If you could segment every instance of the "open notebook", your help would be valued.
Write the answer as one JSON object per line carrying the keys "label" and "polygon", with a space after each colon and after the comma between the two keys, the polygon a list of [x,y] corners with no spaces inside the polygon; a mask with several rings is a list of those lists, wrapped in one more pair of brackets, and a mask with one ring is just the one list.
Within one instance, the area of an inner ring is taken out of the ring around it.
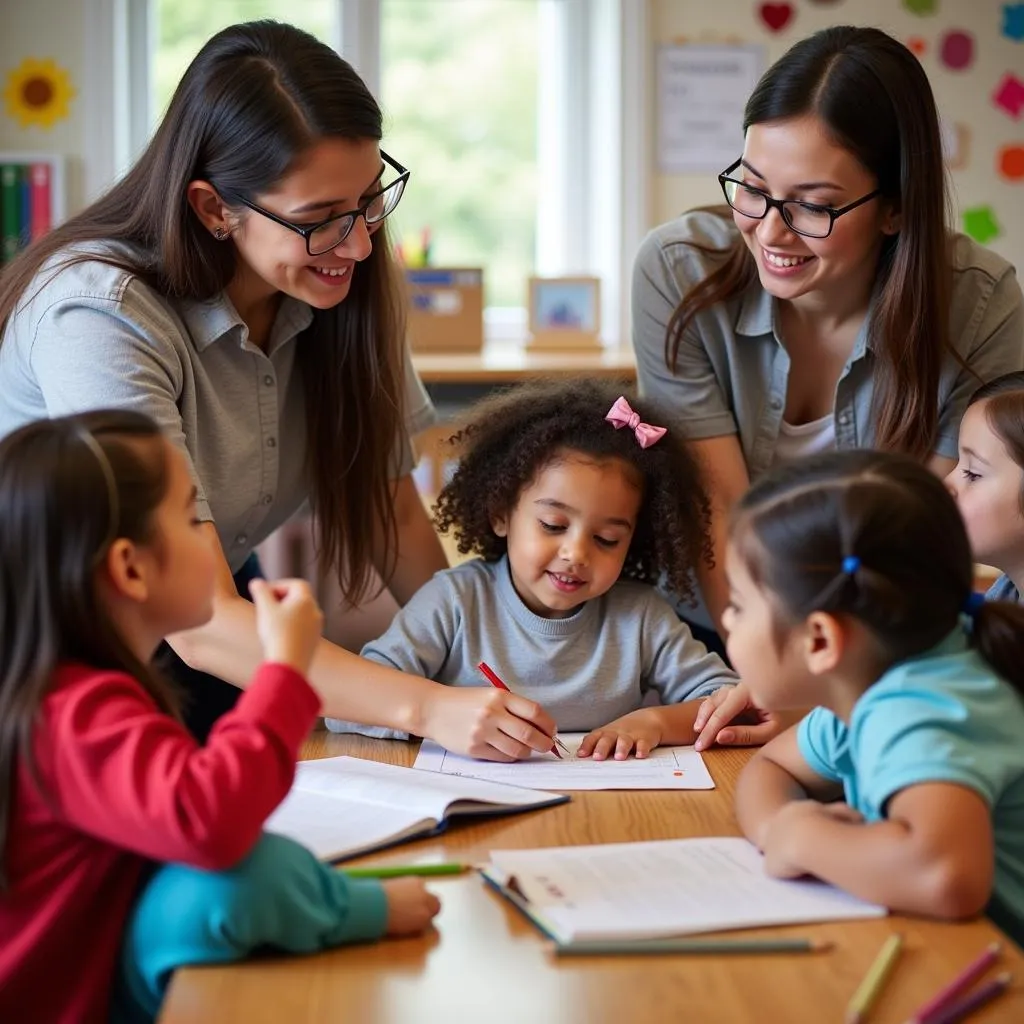
{"label": "open notebook", "polygon": [[887,911],[817,881],[781,881],[765,875],[762,856],[751,843],[739,838],[692,839],[521,850],[494,850],[482,875],[558,943],[641,940],[745,928],[883,916]]}
{"label": "open notebook", "polygon": [[541,793],[503,784],[439,774],[344,756],[299,762],[292,788],[286,798],[266,822],[267,831],[285,835],[305,845],[323,860],[340,860],[402,841],[440,832],[452,816],[512,813],[561,803],[569,798],[562,795]]}

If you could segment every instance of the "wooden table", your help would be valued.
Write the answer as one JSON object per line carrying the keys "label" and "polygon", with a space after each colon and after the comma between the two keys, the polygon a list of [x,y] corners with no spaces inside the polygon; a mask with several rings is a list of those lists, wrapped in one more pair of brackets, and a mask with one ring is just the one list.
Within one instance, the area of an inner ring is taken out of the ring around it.
{"label": "wooden table", "polygon": [[[431,881],[444,903],[435,931],[425,937],[345,948],[304,958],[273,958],[236,966],[183,970],[173,980],[161,1024],[464,1024],[479,1021],[489,1024],[628,1024],[666,1020],[713,1024],[825,1024],[842,1020],[844,1007],[885,938],[896,930],[905,935],[904,955],[870,1018],[870,1024],[899,1024],[1000,933],[984,920],[954,925],[898,918],[770,930],[771,935],[810,935],[834,941],[832,952],[807,955],[704,957],[617,957],[554,961],[535,927],[472,875]],[[715,749],[705,756],[718,789],[708,792],[577,792],[569,804],[502,819],[453,826],[447,835],[401,846],[363,859],[374,863],[486,859],[489,849],[738,834],[731,809],[735,779],[749,753]],[[307,745],[306,757],[350,754],[407,765],[414,759],[413,745],[316,733]],[[1003,963],[1015,974],[1014,989],[971,1019],[972,1024],[1024,1021],[1024,955],[1005,938]]]}

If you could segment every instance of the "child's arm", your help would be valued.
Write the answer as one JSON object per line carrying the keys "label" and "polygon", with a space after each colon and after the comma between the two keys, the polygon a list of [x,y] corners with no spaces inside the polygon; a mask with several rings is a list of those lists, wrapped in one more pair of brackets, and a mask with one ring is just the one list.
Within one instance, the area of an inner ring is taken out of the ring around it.
{"label": "child's arm", "polygon": [[657,690],[663,706],[639,709],[589,733],[579,745],[578,756],[592,756],[598,760],[611,756],[623,760],[635,749],[637,758],[644,758],[658,745],[685,745],[693,743],[695,736],[694,723],[703,699],[738,682],[738,678],[722,659],[694,638],[689,628],[662,597],[651,589],[636,609],[639,625],[640,671],[643,691]]}
{"label": "child's arm", "polygon": [[136,680],[120,672],[98,671],[74,685],[51,717],[45,762],[50,768],[46,780],[68,821],[89,835],[157,861],[176,861],[214,870],[232,866],[254,847],[266,818],[289,791],[299,750],[314,723],[321,705],[317,694],[293,667],[264,663],[235,706],[216,723],[205,746],[201,747],[180,722],[161,712]]}
{"label": "child's arm", "polygon": [[[448,660],[462,613],[459,591],[450,574],[442,573],[433,577],[413,595],[407,604],[399,610],[385,633],[377,639],[369,642],[362,649],[361,656],[369,661],[434,681]],[[324,722],[330,731],[337,733],[356,733],[379,738],[408,740],[408,733],[384,727],[368,726],[358,722],[327,718]]]}
{"label": "child's arm", "polygon": [[741,772],[736,786],[735,801],[738,822],[745,836],[763,850],[767,829],[773,820],[786,806],[795,802],[834,801],[843,796],[840,783],[813,770],[802,755],[797,742],[797,729],[791,728],[772,740],[754,755]]}
{"label": "child's arm", "polygon": [[[855,733],[830,713],[820,708],[754,758],[737,787],[737,813],[745,833],[764,850],[767,870],[781,878],[812,874],[868,900],[904,911],[943,917],[967,917],[981,909],[992,891],[994,843],[989,807],[997,794],[1002,762],[994,758],[991,765],[977,757],[977,738],[963,732],[961,704],[905,689],[897,696],[887,693],[879,706],[863,711]],[[868,822],[842,804],[823,805],[798,798],[794,783],[819,800],[830,798],[828,785],[808,786],[807,779],[832,773],[841,756],[856,770],[857,810],[864,810]],[[769,774],[783,770],[791,779]],[[761,764],[770,757],[774,766]]]}
{"label": "child's arm", "polygon": [[977,792],[957,784],[938,782],[911,786],[890,799],[887,820],[871,823],[843,820],[819,805],[787,807],[768,823],[763,836],[767,870],[780,878],[811,874],[864,899],[899,911],[941,918],[973,917],[985,907],[992,889],[994,870],[994,842],[989,807]]}

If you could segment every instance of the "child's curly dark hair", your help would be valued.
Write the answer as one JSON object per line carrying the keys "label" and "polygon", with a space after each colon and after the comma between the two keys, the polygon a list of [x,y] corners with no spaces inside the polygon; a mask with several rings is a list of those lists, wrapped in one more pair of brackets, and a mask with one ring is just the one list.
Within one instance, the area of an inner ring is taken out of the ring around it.
{"label": "child's curly dark hair", "polygon": [[[524,488],[563,451],[570,450],[597,459],[620,458],[635,469],[644,482],[643,499],[621,577],[653,584],[663,580],[673,593],[688,600],[693,598],[691,574],[701,560],[713,565],[710,531],[710,508],[700,465],[679,427],[663,408],[624,389],[622,384],[590,378],[563,378],[527,382],[484,399],[470,410],[466,421],[447,443],[459,460],[452,477],[442,490],[434,507],[434,521],[442,532],[452,531],[461,554],[475,553],[492,562],[506,553],[506,539],[493,533],[492,518],[511,515]],[[643,422],[668,427],[668,433],[648,449],[641,448],[631,428],[616,429],[604,418],[619,395],[624,395]]]}

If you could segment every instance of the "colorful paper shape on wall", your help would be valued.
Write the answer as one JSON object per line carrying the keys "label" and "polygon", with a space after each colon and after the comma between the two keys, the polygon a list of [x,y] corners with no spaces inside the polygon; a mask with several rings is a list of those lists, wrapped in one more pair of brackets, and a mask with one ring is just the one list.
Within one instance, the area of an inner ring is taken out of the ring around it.
{"label": "colorful paper shape on wall", "polygon": [[997,87],[992,97],[994,104],[1016,120],[1019,120],[1024,112],[1024,82],[1011,72],[1007,72]]}
{"label": "colorful paper shape on wall", "polygon": [[944,35],[940,44],[940,59],[945,66],[952,70],[963,70],[969,67],[974,61],[974,37],[970,33],[960,30],[953,30]]}
{"label": "colorful paper shape on wall", "polygon": [[1002,10],[1003,15],[1002,30],[1003,35],[1012,40],[1024,43],[1024,3],[1005,4]]}
{"label": "colorful paper shape on wall", "polygon": [[789,3],[763,3],[758,7],[758,12],[763,23],[773,32],[781,32],[791,21],[794,14],[793,6]]}
{"label": "colorful paper shape on wall", "polygon": [[1001,235],[1001,229],[990,206],[984,205],[963,210],[963,224],[964,232],[980,244],[985,244]]}
{"label": "colorful paper shape on wall", "polygon": [[903,0],[903,6],[912,13],[922,16],[930,15],[935,13],[937,8],[937,0]]}
{"label": "colorful paper shape on wall", "polygon": [[1018,182],[1024,182],[1024,144],[1011,144],[1001,148],[998,153],[997,168],[1000,175],[1009,181]]}
{"label": "colorful paper shape on wall", "polygon": [[36,126],[49,130],[57,122],[68,116],[70,101],[77,95],[68,73],[52,59],[39,60],[28,58],[8,74],[3,96],[7,115],[18,121],[21,127]]}
{"label": "colorful paper shape on wall", "polygon": [[927,43],[924,38],[915,36],[907,39],[905,45],[919,58],[924,55],[927,49]]}

